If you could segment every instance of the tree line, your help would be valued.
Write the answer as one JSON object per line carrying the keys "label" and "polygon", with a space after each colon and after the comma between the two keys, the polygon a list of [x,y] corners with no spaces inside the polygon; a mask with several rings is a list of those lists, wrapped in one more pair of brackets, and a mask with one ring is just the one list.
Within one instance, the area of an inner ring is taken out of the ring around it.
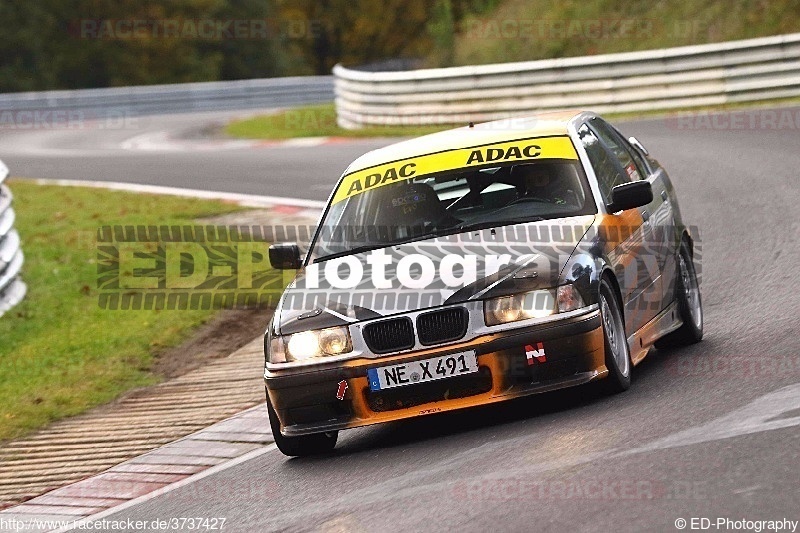
{"label": "tree line", "polygon": [[297,75],[328,74],[335,63],[355,66],[397,59],[447,63],[452,56],[453,37],[460,20],[493,9],[500,0],[35,0],[0,0],[0,92],[8,92],[243,79]]}

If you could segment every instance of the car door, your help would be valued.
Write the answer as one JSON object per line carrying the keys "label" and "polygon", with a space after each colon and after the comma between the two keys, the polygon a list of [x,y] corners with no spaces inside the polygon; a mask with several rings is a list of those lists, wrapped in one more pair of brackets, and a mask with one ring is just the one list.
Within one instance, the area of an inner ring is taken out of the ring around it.
{"label": "car door", "polygon": [[[652,243],[658,240],[650,221],[650,210],[656,206],[649,204],[643,207],[606,215],[602,222],[602,229],[607,235],[607,254],[618,280],[624,305],[626,332],[631,335],[656,316],[660,309],[662,300],[661,269],[659,257],[652,250]],[[595,119],[578,127],[578,134],[595,173],[603,203],[609,205],[612,187],[643,178],[628,153],[614,135],[609,135],[609,127]]]}
{"label": "car door", "polygon": [[677,274],[677,264],[676,259],[679,240],[675,238],[675,212],[671,199],[672,185],[665,170],[657,165],[651,165],[640,151],[628,142],[618,129],[608,125],[621,145],[628,151],[641,176],[646,178],[651,184],[653,190],[654,200],[646,207],[649,214],[649,220],[655,239],[652,245],[653,253],[658,257],[662,278],[662,301],[659,311],[664,309],[674,300],[674,285]]}

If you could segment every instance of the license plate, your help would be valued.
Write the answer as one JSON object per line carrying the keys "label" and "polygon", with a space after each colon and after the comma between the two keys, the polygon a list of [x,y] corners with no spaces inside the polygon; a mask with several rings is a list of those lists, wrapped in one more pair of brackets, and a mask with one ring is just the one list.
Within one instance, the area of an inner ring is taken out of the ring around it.
{"label": "license plate", "polygon": [[476,372],[478,371],[477,357],[474,351],[469,351],[423,360],[371,369],[367,370],[371,391],[377,391],[391,388],[423,383]]}

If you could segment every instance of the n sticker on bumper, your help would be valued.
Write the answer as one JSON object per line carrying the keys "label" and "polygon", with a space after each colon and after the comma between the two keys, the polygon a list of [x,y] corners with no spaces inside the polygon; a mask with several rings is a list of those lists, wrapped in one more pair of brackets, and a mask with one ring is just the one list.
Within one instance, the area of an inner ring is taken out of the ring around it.
{"label": "n sticker on bumper", "polygon": [[525,346],[527,361],[528,365],[532,365],[536,362],[542,363],[546,362],[546,357],[543,345],[544,344],[540,342],[535,345],[527,345]]}

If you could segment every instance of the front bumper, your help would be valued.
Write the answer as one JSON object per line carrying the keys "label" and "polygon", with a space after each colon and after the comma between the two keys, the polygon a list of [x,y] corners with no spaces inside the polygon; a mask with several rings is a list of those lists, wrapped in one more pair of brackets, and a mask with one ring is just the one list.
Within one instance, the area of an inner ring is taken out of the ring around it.
{"label": "front bumper", "polygon": [[[577,317],[535,326],[529,326],[480,337],[464,342],[377,359],[355,359],[324,367],[306,367],[265,373],[265,383],[270,400],[281,422],[282,433],[287,437],[357,427],[491,403],[517,397],[581,384],[607,375],[604,359],[604,344],[599,311],[593,310]],[[418,360],[471,350],[476,352],[480,372],[468,375],[374,392],[370,389],[367,376],[368,369]],[[528,360],[525,346],[543,343],[546,361]],[[348,385],[341,401],[336,397],[343,379]]]}

